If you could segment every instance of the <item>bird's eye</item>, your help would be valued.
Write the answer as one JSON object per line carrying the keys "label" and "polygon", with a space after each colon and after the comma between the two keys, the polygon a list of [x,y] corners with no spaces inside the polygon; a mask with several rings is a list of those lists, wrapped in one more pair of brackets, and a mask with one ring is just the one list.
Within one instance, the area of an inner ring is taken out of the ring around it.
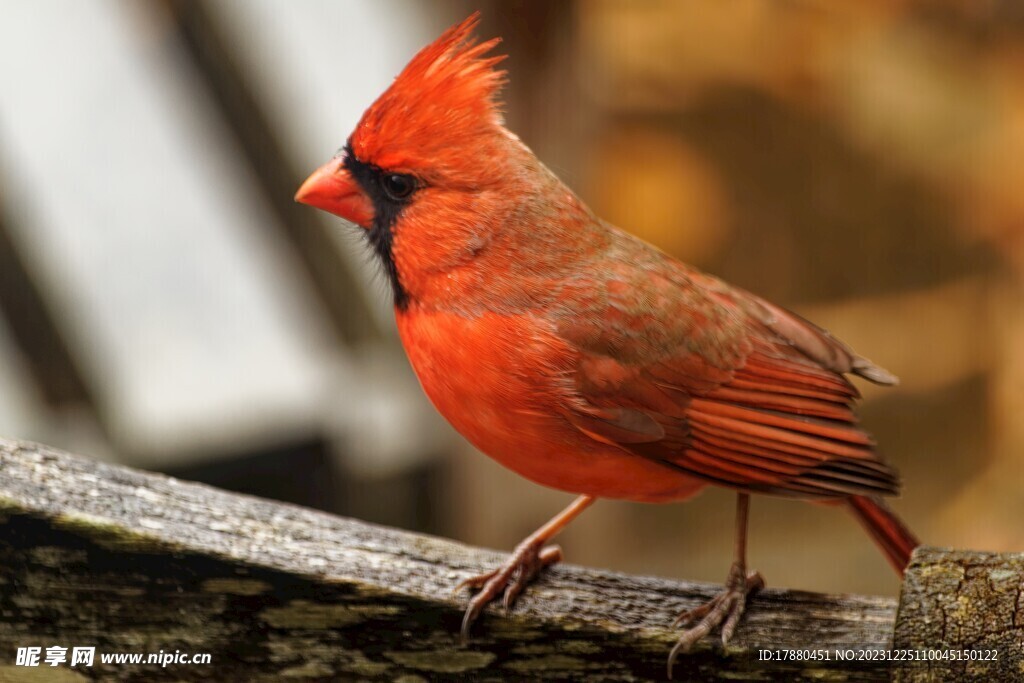
{"label": "bird's eye", "polygon": [[400,174],[387,174],[382,177],[381,184],[386,194],[393,200],[401,200],[406,198],[412,193],[416,186],[415,181],[411,176]]}

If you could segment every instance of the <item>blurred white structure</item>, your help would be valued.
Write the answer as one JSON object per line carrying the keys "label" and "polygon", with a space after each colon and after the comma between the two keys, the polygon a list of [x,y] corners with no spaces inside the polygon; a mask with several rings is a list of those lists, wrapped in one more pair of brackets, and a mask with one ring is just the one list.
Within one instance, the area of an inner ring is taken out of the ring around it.
{"label": "blurred white structure", "polygon": [[[184,454],[226,452],[321,431],[337,435],[369,458],[362,466],[396,467],[426,450],[439,431],[404,364],[374,350],[337,348],[327,330],[324,315],[277,235],[263,223],[272,219],[234,143],[158,5],[105,0],[46,0],[33,3],[6,3],[0,25],[0,155],[10,182],[3,188],[14,241],[50,307],[118,451],[145,467],[179,464]],[[210,5],[286,147],[310,170],[334,153],[363,111],[432,32],[431,23],[408,20],[420,8],[413,2],[245,2],[231,0]],[[0,428],[6,436],[48,438],[23,392],[11,390],[0,404]],[[391,320],[387,299],[347,239],[339,238],[382,322]],[[0,380],[18,375],[16,356],[0,345]],[[382,43],[390,25],[395,39]],[[338,234],[350,227],[338,221]]]}

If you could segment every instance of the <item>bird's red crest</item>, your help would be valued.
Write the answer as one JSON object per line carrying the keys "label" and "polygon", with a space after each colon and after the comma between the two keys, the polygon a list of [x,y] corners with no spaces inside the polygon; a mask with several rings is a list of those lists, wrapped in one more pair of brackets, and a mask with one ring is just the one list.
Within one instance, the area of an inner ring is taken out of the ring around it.
{"label": "bird's red crest", "polygon": [[352,152],[360,159],[386,169],[415,170],[429,166],[441,171],[456,147],[466,148],[466,137],[490,132],[503,127],[497,95],[505,80],[505,72],[495,68],[506,56],[484,56],[501,41],[498,37],[478,44],[472,34],[481,19],[478,12],[444,32],[437,40],[422,49],[410,62],[392,84],[364,114],[351,139]]}

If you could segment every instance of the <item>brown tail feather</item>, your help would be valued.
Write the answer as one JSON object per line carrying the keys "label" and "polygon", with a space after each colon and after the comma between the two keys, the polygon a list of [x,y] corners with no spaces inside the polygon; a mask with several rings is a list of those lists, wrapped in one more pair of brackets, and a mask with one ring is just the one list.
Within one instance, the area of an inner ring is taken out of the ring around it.
{"label": "brown tail feather", "polygon": [[852,511],[887,557],[894,569],[902,576],[911,556],[912,550],[920,544],[917,538],[884,502],[878,498],[862,496],[853,496],[848,499]]}

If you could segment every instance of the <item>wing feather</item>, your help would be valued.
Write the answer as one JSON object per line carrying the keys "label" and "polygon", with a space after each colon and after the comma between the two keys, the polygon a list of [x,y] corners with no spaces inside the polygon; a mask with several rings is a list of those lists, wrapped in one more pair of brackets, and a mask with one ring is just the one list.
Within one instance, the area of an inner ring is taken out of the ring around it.
{"label": "wing feather", "polygon": [[[613,301],[616,318],[628,332],[618,336],[598,325],[571,327],[569,338],[580,347],[580,359],[573,377],[575,402],[565,411],[571,423],[590,436],[710,482],[746,491],[813,498],[897,493],[899,485],[895,471],[877,456],[872,439],[859,427],[852,405],[860,394],[842,373],[855,373],[881,383],[894,383],[897,379],[857,355],[825,331],[791,313],[694,271],[686,271],[686,278],[652,277],[662,295],[669,284],[682,288],[676,300],[682,302],[674,318],[652,316],[640,290],[636,301]],[[615,291],[630,292],[643,289],[643,282],[632,288],[618,287]],[[645,344],[644,330],[654,342]]]}

